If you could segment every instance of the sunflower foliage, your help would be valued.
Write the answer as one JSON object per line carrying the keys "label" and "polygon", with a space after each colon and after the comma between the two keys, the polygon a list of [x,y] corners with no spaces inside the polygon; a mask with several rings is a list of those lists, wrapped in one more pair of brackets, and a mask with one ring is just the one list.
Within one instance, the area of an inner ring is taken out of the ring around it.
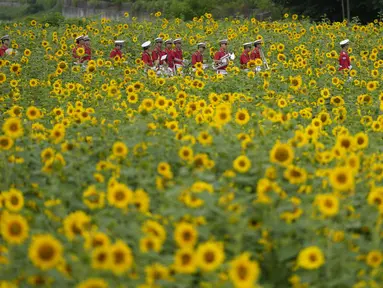
{"label": "sunflower foliage", "polygon": [[[158,11],[150,21],[124,23],[107,20],[82,19],[55,27],[36,20],[3,24],[2,29],[11,36],[11,46],[19,52],[0,59],[0,279],[1,287],[202,287],[355,287],[380,287],[383,282],[381,270],[382,260],[383,166],[382,162],[383,96],[381,91],[383,43],[381,37],[383,23],[379,21],[365,25],[338,23],[311,23],[295,15],[285,15],[284,21],[260,22],[255,19],[226,19],[218,21],[207,13],[188,22],[177,19],[164,19]],[[183,71],[183,76],[157,77],[154,72],[145,70],[140,55],[140,43],[157,37],[170,38],[182,37],[184,57],[189,60],[198,42],[208,42],[204,58],[210,65],[221,38],[229,38],[229,50],[239,56],[242,52],[242,44],[256,39],[264,39],[264,52],[270,68],[256,73],[250,70],[261,63],[254,61],[248,64],[249,71],[242,71],[237,58],[229,64],[227,77],[210,70]],[[85,67],[73,65],[72,52],[75,37],[85,33],[91,38],[92,58]],[[352,41],[349,50],[353,70],[338,72],[339,42],[347,37]],[[108,59],[114,39],[127,39],[122,60]]]}

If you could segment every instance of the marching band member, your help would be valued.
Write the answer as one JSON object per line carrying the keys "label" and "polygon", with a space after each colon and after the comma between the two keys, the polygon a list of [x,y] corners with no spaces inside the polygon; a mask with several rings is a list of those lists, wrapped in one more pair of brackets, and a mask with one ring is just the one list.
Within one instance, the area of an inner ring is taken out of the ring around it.
{"label": "marching band member", "polygon": [[84,47],[84,38],[81,34],[81,36],[79,36],[75,39],[76,41],[76,46],[73,48],[72,53],[73,58],[80,63],[84,62],[83,61],[83,58],[78,55],[77,54],[77,49],[81,47],[85,48]]}
{"label": "marching band member", "polygon": [[114,59],[115,57],[120,58],[124,57],[123,56],[121,49],[122,49],[123,45],[123,43],[126,41],[120,40],[116,40],[115,43],[115,47],[111,52],[109,57]]}
{"label": "marching band member", "polygon": [[245,43],[244,45],[243,43],[244,49],[244,50],[240,58],[240,62],[241,66],[242,69],[247,70],[247,64],[250,60],[250,56],[249,54],[251,50],[251,47],[252,43]]}
{"label": "marching band member", "polygon": [[260,59],[261,59],[260,49],[261,49],[262,40],[256,40],[254,43],[254,48],[251,52],[250,57],[251,60]]}
{"label": "marching band member", "polygon": [[[254,49],[251,51],[250,56],[250,60],[252,60],[261,59],[263,61],[261,58],[261,50],[262,40],[260,39],[255,41],[254,42]],[[258,72],[261,71],[261,67],[259,66],[258,66],[254,69]]]}
{"label": "marching band member", "polygon": [[[220,46],[220,50],[216,52],[214,58],[214,62],[217,64],[222,64],[221,58],[226,55],[227,55],[227,51],[226,53],[227,48],[228,40],[226,39],[219,41]],[[217,74],[223,74],[223,75],[227,74],[227,73],[226,69],[228,65],[226,65],[219,67],[217,70]]]}
{"label": "marching band member", "polygon": [[184,63],[183,58],[183,52],[181,46],[181,38],[177,38],[179,39],[175,39],[173,43],[175,44],[175,48],[173,52],[174,60],[174,64],[175,68],[174,69],[176,73],[180,67],[181,68],[182,68]]}
{"label": "marching band member", "polygon": [[163,64],[163,60],[160,58],[166,54],[163,50],[162,52],[162,45],[163,41],[162,38],[156,38],[155,41],[155,47],[152,52],[152,59],[155,65],[158,66]]}
{"label": "marching band member", "polygon": [[83,57],[83,61],[89,61],[91,60],[91,56],[92,52],[90,44],[90,40],[89,35],[88,37],[87,35],[83,37],[84,41],[85,52],[85,56]]}
{"label": "marching band member", "polygon": [[165,52],[167,56],[166,58],[166,62],[168,66],[169,70],[168,72],[169,74],[173,74],[174,72],[174,51],[172,50],[173,40],[171,39],[169,39],[165,41]]}
{"label": "marching band member", "polygon": [[4,35],[6,36],[1,37],[1,42],[2,46],[0,48],[0,57],[3,57],[6,53],[6,51],[9,47],[10,39],[9,35]]}
{"label": "marching band member", "polygon": [[192,66],[194,69],[195,71],[195,64],[198,63],[202,63],[203,65],[203,53],[206,48],[206,44],[202,42],[197,44],[197,49],[198,49],[194,54],[193,52],[192,59]]}
{"label": "marching band member", "polygon": [[141,46],[143,49],[142,56],[141,58],[143,62],[144,62],[146,66],[151,67],[153,66],[153,62],[151,57],[149,49],[150,47],[151,42],[149,41],[145,41]]}
{"label": "marching band member", "polygon": [[352,69],[351,61],[347,52],[349,45],[349,40],[347,39],[340,42],[341,50],[339,58],[339,71],[341,71],[345,69]]}

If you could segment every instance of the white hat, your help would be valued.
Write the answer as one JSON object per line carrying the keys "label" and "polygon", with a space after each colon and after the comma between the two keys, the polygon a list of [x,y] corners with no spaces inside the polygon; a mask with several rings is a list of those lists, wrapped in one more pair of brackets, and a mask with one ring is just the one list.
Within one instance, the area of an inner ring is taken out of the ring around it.
{"label": "white hat", "polygon": [[145,42],[140,46],[143,48],[149,47],[151,45],[151,41],[147,41]]}
{"label": "white hat", "polygon": [[160,37],[159,37],[155,39],[155,43],[162,42],[163,42],[163,39]]}
{"label": "white hat", "polygon": [[171,43],[172,45],[173,41],[172,39],[167,39],[165,42],[165,44]]}
{"label": "white hat", "polygon": [[182,40],[182,38],[178,38],[174,40],[173,43],[178,43],[179,41],[179,44]]}
{"label": "white hat", "polygon": [[346,39],[340,42],[341,47],[342,46],[348,44],[350,42],[349,39]]}
{"label": "white hat", "polygon": [[84,37],[85,36],[82,35],[78,36],[75,40],[77,41],[84,40]]}
{"label": "white hat", "polygon": [[246,43],[245,43],[242,45],[246,47],[247,46],[251,46],[253,44],[250,42]]}
{"label": "white hat", "polygon": [[5,35],[1,37],[1,40],[9,40],[10,39],[9,35]]}
{"label": "white hat", "polygon": [[86,34],[83,38],[84,41],[90,41],[90,37],[87,35]]}
{"label": "white hat", "polygon": [[258,39],[254,41],[254,45],[259,44],[263,43],[262,42],[262,39]]}
{"label": "white hat", "polygon": [[115,43],[116,44],[122,45],[125,41],[123,40],[116,40]]}
{"label": "white hat", "polygon": [[197,44],[197,47],[202,46],[206,47],[206,43],[202,42],[201,42]]}
{"label": "white hat", "polygon": [[220,40],[219,43],[220,44],[227,44],[228,42],[228,40],[226,39],[222,39],[224,40]]}

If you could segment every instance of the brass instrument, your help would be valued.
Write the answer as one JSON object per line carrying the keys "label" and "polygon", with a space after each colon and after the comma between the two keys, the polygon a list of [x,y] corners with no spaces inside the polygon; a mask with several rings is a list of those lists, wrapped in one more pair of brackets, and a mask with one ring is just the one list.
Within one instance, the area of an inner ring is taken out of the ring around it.
{"label": "brass instrument", "polygon": [[212,67],[213,70],[216,70],[220,68],[228,65],[229,61],[230,60],[234,60],[235,58],[235,57],[234,53],[228,53],[222,57],[221,58],[219,61],[221,62],[219,63],[217,63],[213,62]]}
{"label": "brass instrument", "polygon": [[267,70],[269,70],[269,67],[267,61],[265,57],[262,49],[260,49],[260,53],[261,59],[264,65],[264,68]]}

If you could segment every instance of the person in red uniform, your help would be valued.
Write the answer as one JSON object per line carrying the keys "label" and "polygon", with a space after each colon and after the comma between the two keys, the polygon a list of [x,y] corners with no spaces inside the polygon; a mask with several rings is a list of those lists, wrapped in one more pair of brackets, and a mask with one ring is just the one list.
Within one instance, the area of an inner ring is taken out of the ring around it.
{"label": "person in red uniform", "polygon": [[9,35],[4,35],[6,36],[1,37],[1,42],[0,53],[0,57],[2,57],[6,55],[6,51],[9,47],[10,39]]}
{"label": "person in red uniform", "polygon": [[153,62],[151,57],[149,49],[150,47],[151,42],[149,41],[148,41],[144,43],[140,46],[143,48],[142,57],[141,56],[142,61],[148,66],[151,67],[153,66]]}
{"label": "person in red uniform", "polygon": [[254,43],[254,48],[251,52],[250,55],[250,59],[252,60],[259,59],[261,58],[260,51],[262,43],[262,40],[256,40]]}
{"label": "person in red uniform", "polygon": [[80,63],[82,63],[84,59],[77,54],[77,49],[81,47],[84,48],[84,37],[82,36],[78,36],[76,39],[76,46],[73,48],[72,53],[73,58]]}
{"label": "person in red uniform", "polygon": [[87,36],[84,36],[84,41],[85,55],[83,57],[83,61],[90,61],[91,59],[91,55],[92,53],[90,40],[89,36],[85,35]]}
{"label": "person in red uniform", "polygon": [[174,71],[174,51],[172,50],[173,40],[171,39],[169,39],[165,41],[165,52],[167,56],[166,58],[166,62],[168,66],[173,73]]}
{"label": "person in red uniform", "polygon": [[182,46],[181,48],[182,42],[181,44],[182,39],[180,38],[176,39],[175,39],[173,43],[175,44],[175,48],[173,52],[174,58],[175,70],[176,72],[179,68],[183,67],[184,63],[183,59],[183,55]]}
{"label": "person in red uniform", "polygon": [[116,57],[120,59],[121,58],[123,57],[122,51],[121,50],[123,46],[124,41],[122,40],[116,40],[115,43],[115,47],[111,52],[109,57],[113,59],[117,58]]}
{"label": "person in red uniform", "polygon": [[164,61],[162,60],[161,59],[162,56],[166,55],[165,51],[162,50],[162,45],[163,41],[162,38],[156,38],[155,41],[155,47],[152,52],[152,59],[154,63],[156,66],[161,65],[162,65]]}
{"label": "person in red uniform", "polygon": [[347,39],[341,42],[340,41],[341,50],[339,58],[339,71],[341,71],[345,69],[352,69],[351,61],[347,52],[349,45],[349,40]]}
{"label": "person in red uniform", "polygon": [[[227,55],[227,50],[228,40],[226,39],[219,41],[220,46],[220,50],[216,52],[214,58],[214,62],[217,64],[215,65],[224,64],[221,60],[223,56]],[[226,69],[228,65],[224,65],[217,69],[217,74],[227,74]]]}
{"label": "person in red uniform", "polygon": [[198,63],[202,63],[203,65],[203,53],[206,48],[206,44],[201,42],[197,44],[197,49],[198,49],[192,56],[192,67],[195,68],[195,64]]}
{"label": "person in red uniform", "polygon": [[249,54],[251,50],[251,44],[253,43],[245,43],[244,46],[244,50],[240,58],[240,62],[242,70],[243,69],[247,69],[247,64],[250,60],[250,56]]}

